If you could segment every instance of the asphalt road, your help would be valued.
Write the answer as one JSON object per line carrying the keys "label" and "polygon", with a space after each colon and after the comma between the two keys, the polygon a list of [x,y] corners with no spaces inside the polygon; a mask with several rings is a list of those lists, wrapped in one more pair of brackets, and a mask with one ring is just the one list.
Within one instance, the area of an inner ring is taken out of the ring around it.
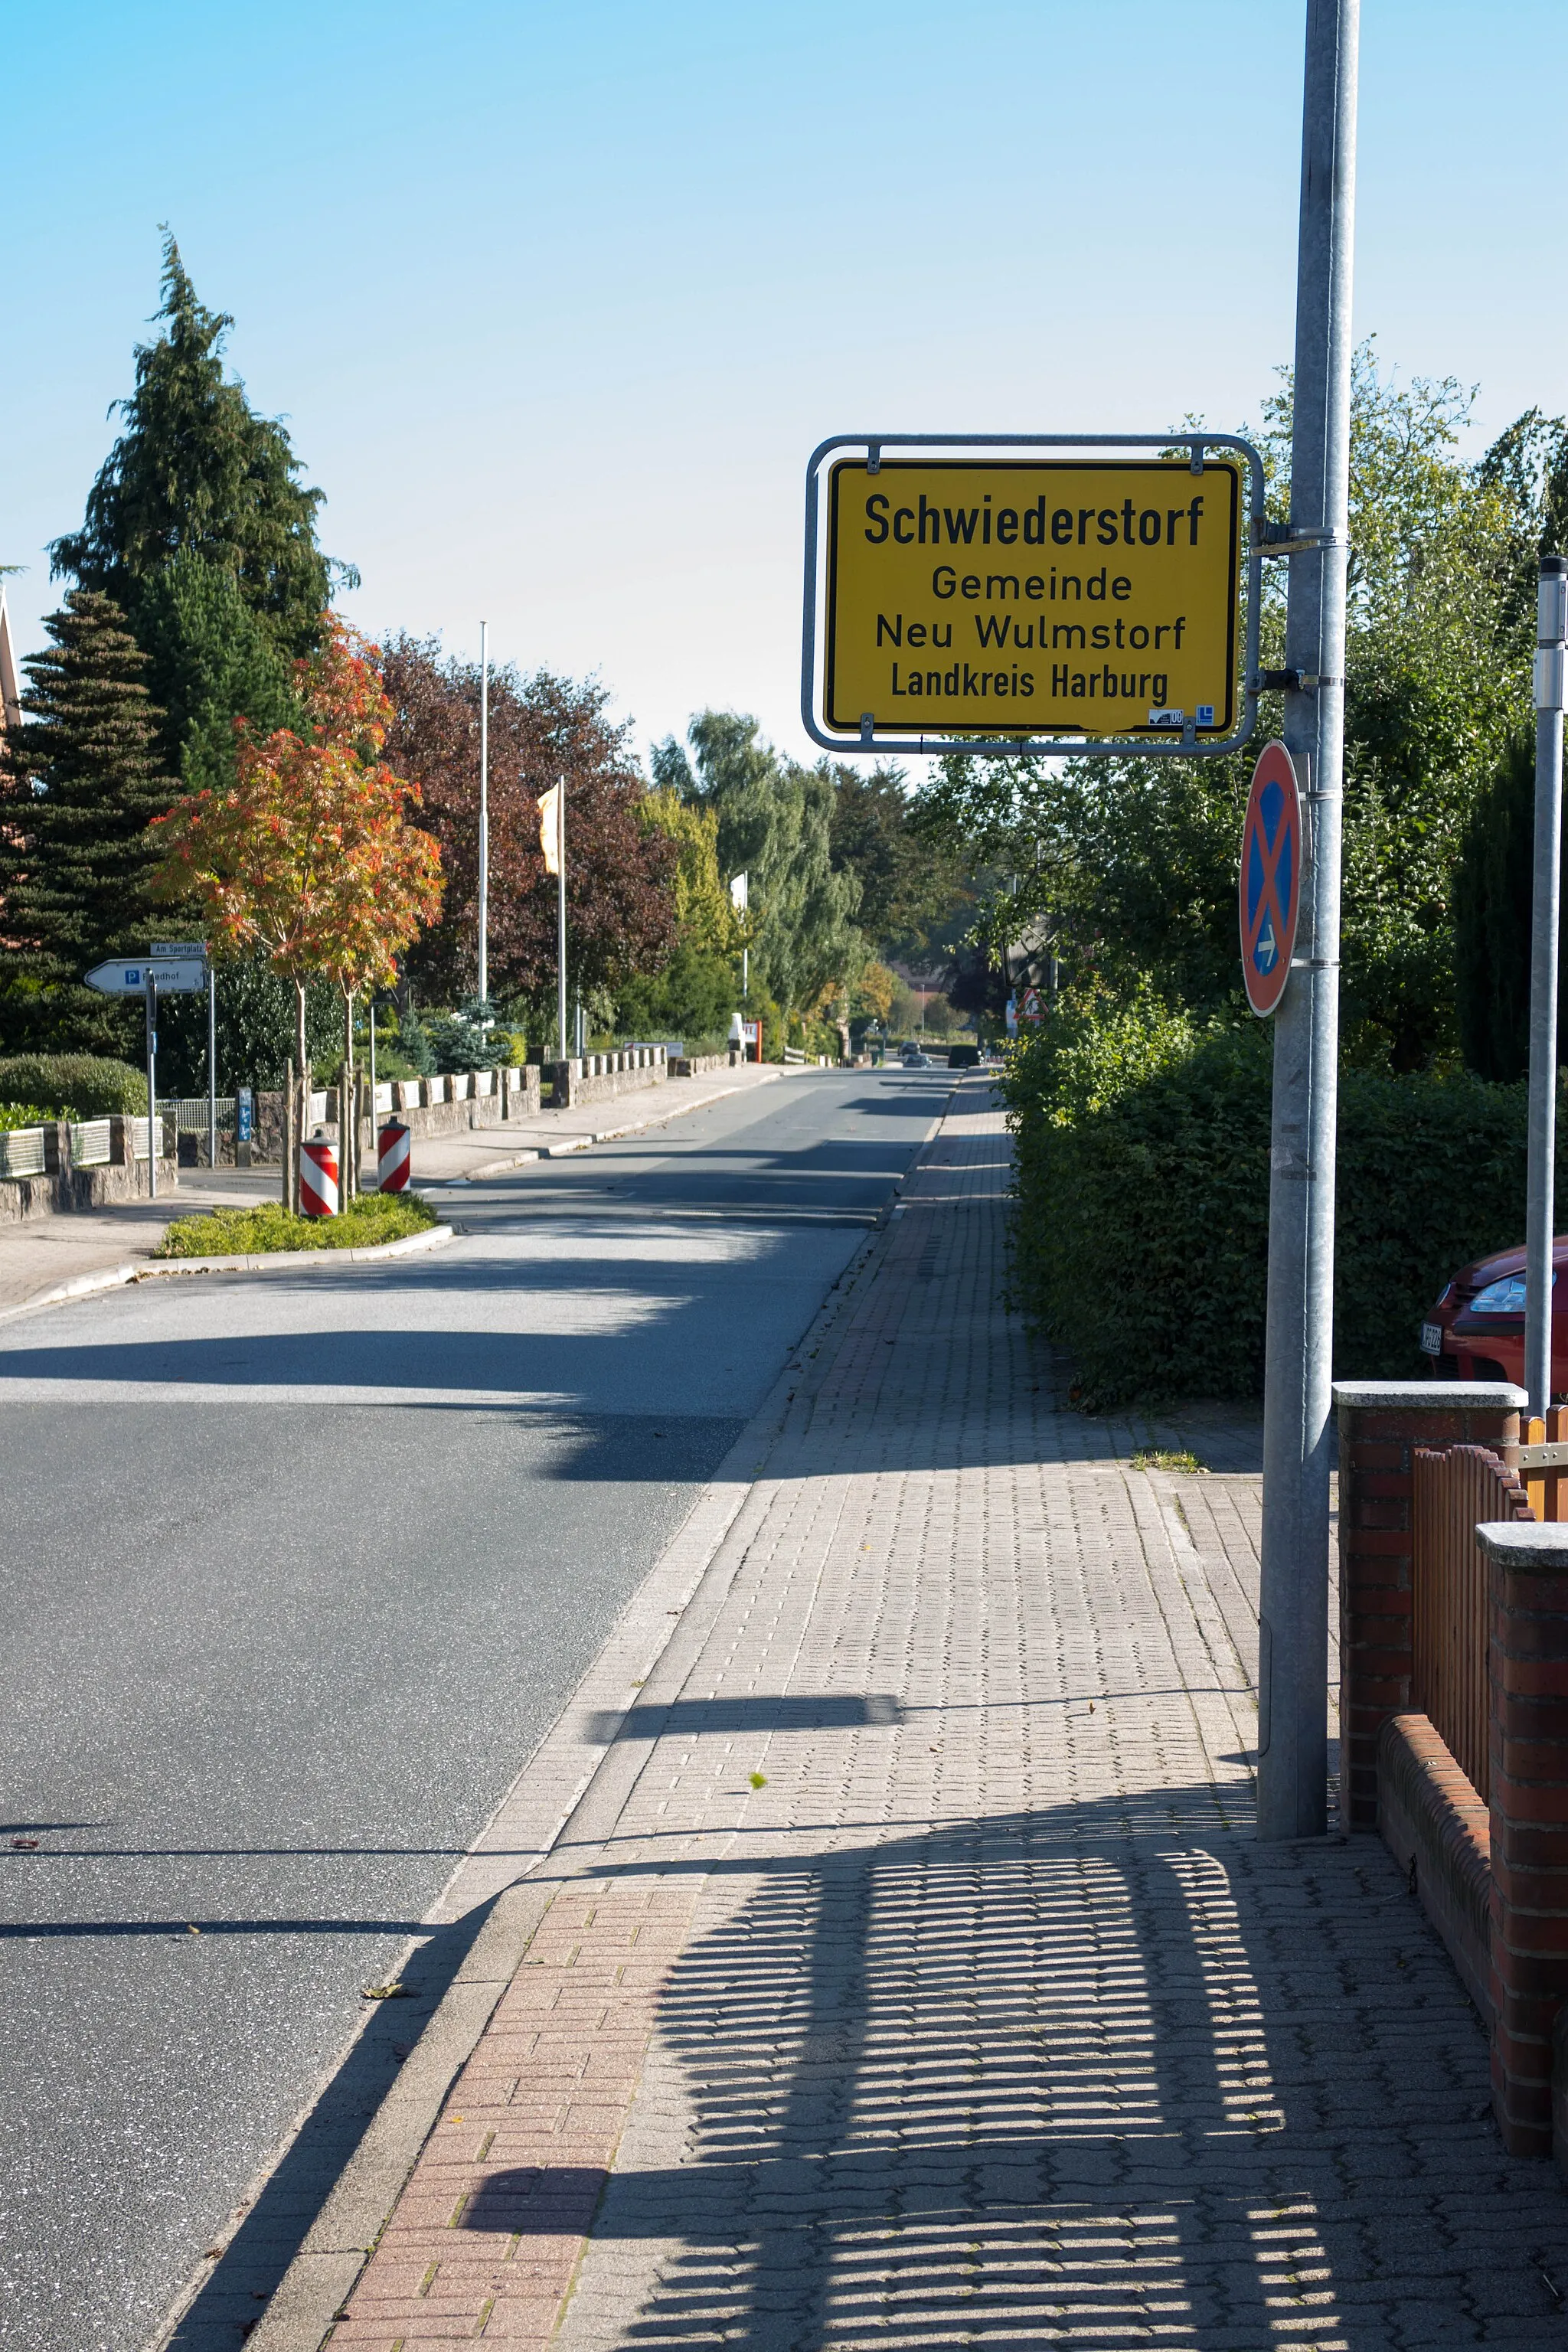
{"label": "asphalt road", "polygon": [[[468,1230],[444,1252],[381,1267],[151,1285],[22,1318],[0,1329],[0,1583],[5,1626],[0,1844],[0,2346],[40,2352],[120,2352],[142,2345],[357,2021],[363,1988],[384,1972],[575,1685],[619,1611],[747,1420],[905,1170],[950,1089],[945,1072],[798,1075],[621,1143],[457,1191],[450,1213]],[[215,2312],[190,2341],[237,2343],[233,2316]]]}

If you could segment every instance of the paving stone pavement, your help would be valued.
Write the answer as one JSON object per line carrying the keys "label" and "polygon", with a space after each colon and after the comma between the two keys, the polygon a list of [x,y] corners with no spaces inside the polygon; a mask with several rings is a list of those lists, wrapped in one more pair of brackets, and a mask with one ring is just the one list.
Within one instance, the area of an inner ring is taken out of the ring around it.
{"label": "paving stone pavement", "polygon": [[331,2339],[334,2352],[391,2352],[478,2339],[584,2351],[733,2343],[792,2352],[893,2342],[1409,2352],[1426,2345],[1568,2345],[1568,2197],[1553,2167],[1508,2158],[1489,2121],[1486,2042],[1444,1955],[1383,1846],[1368,1837],[1265,1849],[1252,1836],[1257,1490],[1242,1472],[1199,1478],[1128,1466],[1145,1431],[1071,1413],[1002,1303],[1006,1137],[987,1089],[968,1082],[797,1385],[781,1431],[706,1578],[711,1604],[619,1727],[641,1760],[608,1836],[550,1854],[554,1900],[455,2089]]}

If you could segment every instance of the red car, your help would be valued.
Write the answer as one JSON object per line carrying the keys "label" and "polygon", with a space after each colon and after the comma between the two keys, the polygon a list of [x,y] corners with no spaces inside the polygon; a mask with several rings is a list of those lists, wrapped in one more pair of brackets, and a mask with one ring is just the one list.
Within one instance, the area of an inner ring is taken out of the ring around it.
{"label": "red car", "polygon": [[[1521,1246],[1491,1255],[1462,1269],[1444,1289],[1421,1327],[1420,1339],[1433,1377],[1465,1380],[1504,1379],[1524,1386],[1525,1253]],[[1568,1237],[1558,1237],[1553,1244],[1553,1291],[1551,1386],[1554,1395],[1568,1393],[1568,1286],[1558,1279],[1568,1262]]]}

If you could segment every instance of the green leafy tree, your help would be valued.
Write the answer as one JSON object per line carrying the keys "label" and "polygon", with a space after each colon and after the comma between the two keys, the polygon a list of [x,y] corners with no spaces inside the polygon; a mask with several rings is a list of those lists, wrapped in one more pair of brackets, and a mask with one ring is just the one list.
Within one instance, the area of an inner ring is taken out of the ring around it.
{"label": "green leafy tree", "polygon": [[694,717],[687,734],[696,756],[695,769],[673,738],[656,749],[653,762],[656,782],[717,814],[719,861],[723,874],[749,873],[752,988],[773,998],[786,1017],[798,1017],[831,986],[844,984],[865,964],[866,944],[856,920],[861,889],[857,877],[834,866],[832,838],[835,787],[826,761],[808,771],[762,740],[755,719],[710,709]]}
{"label": "green leafy tree", "polygon": [[79,985],[84,969],[110,954],[142,951],[169,918],[157,914],[150,886],[159,856],[148,825],[169,807],[176,790],[159,758],[159,718],[145,684],[146,660],[112,600],[94,591],[73,590],[46,625],[52,645],[24,665],[30,684],[21,698],[26,722],[8,747],[0,817],[0,877],[11,952],[5,1000],[7,1029],[18,1041],[94,1051],[134,1050],[133,1022],[123,1007]]}
{"label": "green leafy tree", "polygon": [[616,1024],[623,1035],[678,1035],[687,1041],[714,1038],[727,1031],[729,1020],[740,999],[739,952],[747,933],[733,907],[719,865],[717,811],[681,799],[674,790],[658,786],[639,803],[639,822],[673,842],[677,855],[673,881],[677,936],[673,953],[658,973],[635,975],[617,993]]}
{"label": "green leafy tree", "polygon": [[235,578],[244,599],[287,656],[311,651],[335,584],[354,584],[322,555],[316,542],[316,511],[324,494],[298,481],[300,468],[284,425],[251,410],[241,382],[226,377],[221,347],[233,319],[200,303],[172,236],[165,235],[158,338],[135,349],[135,390],[119,406],[125,428],[93,482],[81,530],[60,537],[50,549],[54,572],[112,597],[136,617],[143,590],[178,552],[188,549]]}
{"label": "green leafy tree", "polygon": [[[1345,746],[1343,1025],[1352,1051],[1415,1069],[1456,1040],[1452,879],[1469,815],[1527,709],[1534,599],[1521,600],[1521,567],[1532,565],[1561,455],[1554,425],[1516,427],[1473,467],[1457,453],[1470,399],[1454,381],[1401,383],[1381,373],[1369,345],[1358,354],[1353,377]],[[922,800],[921,820],[937,837],[1022,877],[1018,900],[992,905],[991,944],[1037,909],[1058,925],[1073,971],[1096,973],[1123,994],[1146,975],[1169,1001],[1212,1008],[1240,1004],[1235,896],[1240,821],[1252,760],[1250,754],[1225,761],[950,761]],[[1261,442],[1275,515],[1287,512],[1291,407],[1288,386],[1266,404]],[[1281,659],[1284,580],[1268,566],[1264,660]],[[1258,740],[1279,729],[1279,702],[1266,697]]]}
{"label": "green leafy tree", "polygon": [[[1535,759],[1533,735],[1527,730],[1516,738],[1497,773],[1478,799],[1464,838],[1454,878],[1455,953],[1459,1038],[1467,1066],[1482,1077],[1501,1082],[1516,1081],[1528,1074],[1534,848]],[[1559,1060],[1568,1060],[1568,944],[1560,942],[1558,993]],[[1562,859],[1564,879],[1568,879],[1567,843]]]}
{"label": "green leafy tree", "polygon": [[835,870],[853,875],[861,887],[857,921],[867,938],[883,954],[910,955],[931,948],[942,927],[960,907],[972,918],[973,901],[961,857],[913,824],[906,780],[899,768],[879,764],[867,773],[844,762],[833,762],[830,772],[835,793],[830,834]]}

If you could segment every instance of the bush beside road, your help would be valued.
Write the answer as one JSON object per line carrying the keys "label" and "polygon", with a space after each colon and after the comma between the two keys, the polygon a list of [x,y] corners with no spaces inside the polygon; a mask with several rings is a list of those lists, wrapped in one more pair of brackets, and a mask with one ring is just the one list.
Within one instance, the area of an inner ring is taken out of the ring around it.
{"label": "bush beside road", "polygon": [[313,1218],[293,1214],[274,1201],[249,1207],[216,1207],[173,1221],[152,1255],[156,1259],[192,1258],[379,1246],[425,1230],[437,1223],[436,1212],[417,1194],[365,1194],[352,1202],[332,1218]]}
{"label": "bush beside road", "polygon": [[[1261,1395],[1267,1275],[1272,1036],[1259,1023],[1240,1029],[1144,1000],[1111,1013],[1061,1012],[1009,1052],[1003,1086],[1016,1144],[1011,1277],[1017,1304],[1032,1322],[1068,1350],[1086,1402],[1182,1395],[1244,1399]],[[1409,1379],[1426,1369],[1416,1340],[1421,1317],[1457,1266],[1519,1240],[1526,1153],[1526,1089],[1458,1073],[1395,1076],[1353,1068],[1341,1075],[1334,1364],[1342,1377]]]}

